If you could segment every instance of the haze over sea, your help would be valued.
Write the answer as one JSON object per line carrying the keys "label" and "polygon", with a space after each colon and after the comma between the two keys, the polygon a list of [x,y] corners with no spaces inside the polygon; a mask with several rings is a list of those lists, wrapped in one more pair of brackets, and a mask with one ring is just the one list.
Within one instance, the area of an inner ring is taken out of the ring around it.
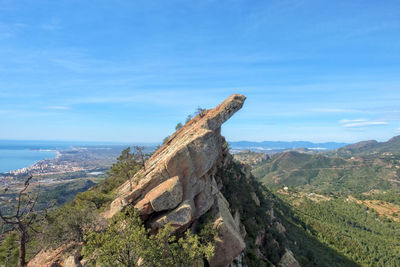
{"label": "haze over sea", "polygon": [[53,158],[57,155],[56,151],[68,150],[73,148],[86,147],[102,147],[100,148],[109,147],[120,147],[121,151],[128,146],[132,146],[136,145],[149,147],[151,151],[159,144],[157,143],[131,143],[109,142],[85,141],[47,141],[25,140],[0,140],[0,174],[10,171],[28,167],[41,160]]}
{"label": "haze over sea", "polygon": [[78,142],[56,141],[36,141],[4,140],[0,140],[0,173],[8,172],[11,170],[15,170],[23,168],[28,167],[41,160],[46,159],[52,158],[56,157],[56,150],[62,150],[71,148],[76,146],[101,145],[105,143],[89,142]]}
{"label": "haze over sea", "polygon": [[28,167],[41,160],[50,158],[54,158],[56,155],[56,151],[42,151],[38,150],[18,149],[10,150],[12,149],[4,149],[0,148],[0,173],[4,173],[13,170],[22,169],[20,168]]}

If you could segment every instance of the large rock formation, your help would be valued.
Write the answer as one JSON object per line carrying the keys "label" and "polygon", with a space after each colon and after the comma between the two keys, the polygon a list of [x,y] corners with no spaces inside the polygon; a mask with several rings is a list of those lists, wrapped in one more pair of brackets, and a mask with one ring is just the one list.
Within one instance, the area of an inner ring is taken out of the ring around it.
{"label": "large rock formation", "polygon": [[241,108],[245,100],[244,95],[232,95],[214,109],[205,111],[197,116],[172,135],[164,145],[154,153],[152,157],[147,161],[143,170],[139,172],[129,181],[120,186],[117,191],[119,195],[112,203],[109,210],[103,213],[104,218],[108,219],[127,205],[132,204],[139,210],[142,217],[153,230],[162,227],[169,222],[178,232],[186,229],[201,216],[214,207],[215,227],[220,234],[217,242],[216,255],[212,261],[212,266],[227,266],[237,256],[241,253],[245,246],[244,242],[229,210],[229,205],[220,192],[214,177],[218,164],[221,160],[222,146],[225,142],[220,133],[220,126]]}
{"label": "large rock formation", "polygon": [[[186,225],[206,212],[213,203],[213,197],[218,190],[213,190],[214,184],[211,170],[215,167],[220,154],[223,140],[220,134],[220,126],[242,107],[245,97],[241,95],[233,95],[215,108],[198,115],[170,137],[168,141],[146,162],[145,168],[124,184],[117,191],[120,196],[112,202],[110,209],[104,213],[104,217],[110,218],[128,204],[133,203],[144,217],[167,209],[169,214],[164,214],[163,217],[175,217],[175,214],[185,214],[189,216],[177,216],[184,220],[178,223],[177,227]],[[161,193],[166,190],[173,190],[168,193]],[[162,217],[152,219],[157,222]]]}
{"label": "large rock formation", "polygon": [[[275,250],[285,252],[276,241],[272,240],[264,233],[267,226],[272,225],[266,212],[268,204],[260,190],[256,191],[256,186],[249,170],[240,165],[236,165],[228,151],[228,147],[224,139],[221,135],[221,125],[243,106],[246,97],[237,94],[231,96],[214,109],[208,110],[198,115],[171,136],[163,146],[159,148],[145,164],[143,169],[116,190],[117,196],[106,211],[102,213],[100,219],[106,222],[118,212],[128,205],[132,205],[138,210],[147,227],[151,228],[153,232],[169,223],[179,233],[189,228],[195,229],[197,222],[202,220],[203,215],[213,222],[213,226],[217,231],[215,254],[208,264],[213,267],[242,266],[243,257],[247,254],[243,252],[246,246],[244,239],[248,231],[253,232],[251,236],[260,236],[259,241],[253,249],[252,255],[257,255],[265,262],[269,262],[261,251],[265,243],[274,243]],[[30,262],[54,262],[46,256],[51,252],[38,254],[43,260],[35,259]],[[283,266],[292,266],[291,254],[287,254],[284,260],[279,263]],[[65,263],[68,258],[71,262],[76,259],[68,254],[57,258],[57,262]],[[256,217],[263,220],[264,227],[257,226]],[[246,215],[246,225],[241,223],[241,215]],[[281,255],[273,262],[278,263]],[[235,207],[229,207],[233,202]],[[247,205],[254,205],[255,209]],[[41,266],[33,264],[29,266]],[[234,219],[231,212],[235,214]],[[225,190],[226,194],[221,193]]]}

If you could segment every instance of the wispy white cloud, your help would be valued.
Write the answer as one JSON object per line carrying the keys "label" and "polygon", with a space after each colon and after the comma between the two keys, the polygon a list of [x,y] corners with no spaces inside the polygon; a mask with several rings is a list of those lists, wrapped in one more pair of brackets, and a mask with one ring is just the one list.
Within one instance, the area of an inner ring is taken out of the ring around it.
{"label": "wispy white cloud", "polygon": [[0,109],[0,115],[8,114],[12,113],[12,110],[2,109]]}
{"label": "wispy white cloud", "polygon": [[23,28],[28,27],[28,24],[24,23],[14,23],[13,26],[19,28]]}
{"label": "wispy white cloud", "polygon": [[343,126],[347,128],[356,127],[360,127],[373,126],[382,125],[386,125],[390,124],[388,122],[380,121],[370,121],[368,122],[360,122],[344,124]]}
{"label": "wispy white cloud", "polygon": [[310,111],[316,112],[327,113],[363,113],[363,111],[355,109],[350,109],[332,108],[315,108]]}
{"label": "wispy white cloud", "polygon": [[60,29],[61,28],[58,24],[54,23],[47,23],[49,24],[44,24],[40,25],[41,30],[42,29],[51,31]]}
{"label": "wispy white cloud", "polygon": [[43,109],[54,110],[67,110],[71,108],[68,106],[46,106],[42,108],[45,108]]}
{"label": "wispy white cloud", "polygon": [[0,115],[6,115],[3,117],[10,118],[31,118],[45,116],[50,116],[54,115],[54,112],[46,111],[41,111],[29,109],[0,109]]}
{"label": "wispy white cloud", "polygon": [[61,25],[61,19],[59,18],[54,17],[50,19],[47,19],[41,23],[37,25],[37,27],[43,30],[50,31],[58,30],[62,28]]}
{"label": "wispy white cloud", "polygon": [[147,66],[139,66],[127,64],[120,64],[112,62],[105,60],[99,60],[84,56],[76,56],[73,58],[68,58],[64,55],[60,54],[59,57],[54,58],[50,58],[50,62],[51,62],[57,66],[61,67],[68,70],[78,73],[99,73],[97,74],[106,73],[118,73],[127,72],[131,73],[134,72],[138,72],[142,73],[143,69]]}
{"label": "wispy white cloud", "polygon": [[389,122],[385,121],[372,121],[365,119],[355,119],[351,120],[345,119],[343,119],[338,122],[345,128],[350,128],[365,127],[372,126],[389,125]]}
{"label": "wispy white cloud", "polygon": [[350,123],[365,122],[369,120],[365,119],[350,119],[352,120],[347,119],[343,119],[339,121],[339,123],[344,124]]}
{"label": "wispy white cloud", "polygon": [[[99,96],[92,96],[76,98],[71,99],[67,101],[67,105],[98,104],[124,104],[143,103],[155,105],[160,106],[196,106],[200,103],[213,103],[213,96],[204,95],[204,91],[196,93],[192,92],[187,92],[179,90],[153,90],[148,92],[136,92],[120,94],[116,93],[114,95],[106,94]],[[177,103],[176,99],[180,99],[179,103]]]}
{"label": "wispy white cloud", "polygon": [[4,23],[0,21],[0,39],[6,39],[15,36],[17,33],[19,31],[27,26],[26,24],[22,23]]}

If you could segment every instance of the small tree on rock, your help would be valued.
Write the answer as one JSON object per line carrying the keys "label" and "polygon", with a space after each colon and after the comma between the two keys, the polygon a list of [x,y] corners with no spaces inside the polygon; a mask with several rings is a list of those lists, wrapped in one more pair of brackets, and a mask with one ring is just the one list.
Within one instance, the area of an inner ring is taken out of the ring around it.
{"label": "small tree on rock", "polygon": [[145,171],[146,169],[146,168],[145,164],[147,160],[150,156],[152,154],[146,153],[144,152],[145,148],[144,146],[134,146],[134,156],[137,162],[142,166]]}
{"label": "small tree on rock", "polygon": [[192,117],[192,115],[188,115],[185,121],[185,123],[189,123],[187,122],[191,121]]}
{"label": "small tree on rock", "polygon": [[176,125],[175,130],[178,130],[182,128],[183,126],[181,122],[180,122]]}
{"label": "small tree on rock", "polygon": [[131,179],[134,174],[135,174],[142,163],[140,165],[137,159],[138,158],[137,154],[131,153],[131,151],[130,147],[128,147],[122,151],[120,156],[117,158],[117,162],[113,164],[111,168],[110,169],[110,176],[117,180],[117,183],[120,184],[125,181],[128,180],[130,181],[130,186],[132,190],[132,183]]}
{"label": "small tree on rock", "polygon": [[207,110],[203,108],[199,107],[198,107],[195,113],[195,115],[198,115],[202,118],[205,114],[205,113]]}

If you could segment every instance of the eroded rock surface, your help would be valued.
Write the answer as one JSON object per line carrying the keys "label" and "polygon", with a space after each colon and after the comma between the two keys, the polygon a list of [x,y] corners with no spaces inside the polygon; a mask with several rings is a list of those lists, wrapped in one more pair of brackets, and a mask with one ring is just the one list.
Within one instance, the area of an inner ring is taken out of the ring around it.
{"label": "eroded rock surface", "polygon": [[178,176],[174,176],[154,188],[149,192],[146,195],[143,199],[136,204],[136,208],[143,214],[148,214],[151,212],[159,212],[164,210],[168,210],[172,209],[176,207],[182,202],[182,198],[183,194],[182,187],[180,180]]}
{"label": "eroded rock surface", "polygon": [[129,182],[127,182],[118,189],[120,196],[111,205],[110,209],[103,215],[107,218],[111,217],[126,205],[132,203],[138,208],[143,216],[153,215],[150,220],[149,225],[154,229],[160,228],[169,223],[178,230],[185,230],[193,222],[213,207],[215,211],[215,221],[214,226],[219,234],[216,247],[216,255],[211,261],[211,266],[226,266],[245,249],[245,244],[239,230],[229,210],[229,205],[218,189],[214,176],[218,162],[221,158],[222,147],[224,140],[220,133],[220,126],[242,107],[246,97],[239,95],[233,95],[215,108],[199,115],[170,137],[167,143],[162,146],[146,163],[146,169],[136,175],[132,180],[136,182],[131,191]]}
{"label": "eroded rock surface", "polygon": [[243,239],[241,235],[239,227],[233,218],[229,209],[229,204],[221,193],[216,194],[216,202],[213,207],[215,215],[214,228],[217,229],[218,234],[218,238],[216,240],[215,251],[215,255],[210,261],[210,266],[226,266],[232,262],[243,250],[245,248],[245,244]]}
{"label": "eroded rock surface", "polygon": [[[129,204],[133,204],[140,210],[141,214],[145,216],[165,210],[172,210],[173,218],[178,217],[183,220],[174,220],[176,228],[182,227],[203,215],[214,203],[214,196],[218,190],[213,189],[212,172],[220,156],[223,139],[220,134],[220,126],[241,108],[245,100],[244,95],[232,95],[217,107],[197,116],[170,137],[168,141],[158,150],[154,154],[146,163],[145,169],[136,174],[132,180],[134,184],[131,191],[130,181],[122,185],[117,191],[120,195],[112,203],[110,209],[103,214],[105,218],[109,218]],[[170,186],[169,182],[172,178],[179,185],[170,193],[163,193],[163,188]],[[151,223],[154,227],[163,227],[163,222],[168,223],[168,219],[156,218],[156,221]],[[179,203],[187,203],[182,206],[175,208]],[[164,214],[162,218],[168,218],[168,214]],[[180,187],[182,191],[182,197],[180,197]]]}
{"label": "eroded rock surface", "polygon": [[222,147],[225,141],[220,132],[221,125],[243,106],[245,99],[244,95],[232,95],[214,109],[208,110],[197,116],[170,137],[168,141],[146,162],[146,167],[132,178],[133,184],[132,188],[129,181],[124,184],[117,190],[119,197],[114,200],[109,209],[103,214],[104,218],[109,218],[129,204],[133,204],[140,212],[142,217],[153,230],[160,228],[169,223],[178,231],[184,231],[196,220],[207,212],[212,209],[214,216],[214,226],[219,234],[217,239],[215,257],[210,261],[211,266],[227,266],[245,249],[245,244],[240,233],[240,229],[235,222],[229,210],[229,205],[219,190],[214,177],[216,171],[222,160]]}
{"label": "eroded rock surface", "polygon": [[69,244],[65,244],[60,247],[56,249],[52,249],[44,250],[40,251],[32,260],[30,260],[27,266],[30,267],[59,267],[63,266],[68,267],[78,267],[82,266],[79,261],[77,254],[76,256],[77,247],[79,248],[80,245],[76,243],[71,243]]}
{"label": "eroded rock surface", "polygon": [[128,205],[132,205],[139,210],[141,217],[150,228],[154,231],[169,223],[178,231],[184,231],[209,210],[213,215],[214,227],[217,231],[216,248],[215,255],[209,264],[213,267],[226,267],[244,250],[245,246],[239,225],[240,221],[238,216],[235,223],[229,208],[229,204],[219,190],[221,186],[215,178],[218,167],[224,164],[222,154],[225,139],[220,134],[221,125],[243,106],[245,99],[243,95],[236,94],[231,96],[215,108],[198,115],[171,136],[165,144],[155,152],[146,163],[144,168],[140,171],[129,181],[120,186],[116,191],[118,197],[111,203],[110,208],[100,215],[104,219],[109,219]]}
{"label": "eroded rock surface", "polygon": [[300,267],[300,265],[296,259],[295,259],[293,254],[290,250],[286,249],[286,250],[280,261],[278,265],[280,267]]}

